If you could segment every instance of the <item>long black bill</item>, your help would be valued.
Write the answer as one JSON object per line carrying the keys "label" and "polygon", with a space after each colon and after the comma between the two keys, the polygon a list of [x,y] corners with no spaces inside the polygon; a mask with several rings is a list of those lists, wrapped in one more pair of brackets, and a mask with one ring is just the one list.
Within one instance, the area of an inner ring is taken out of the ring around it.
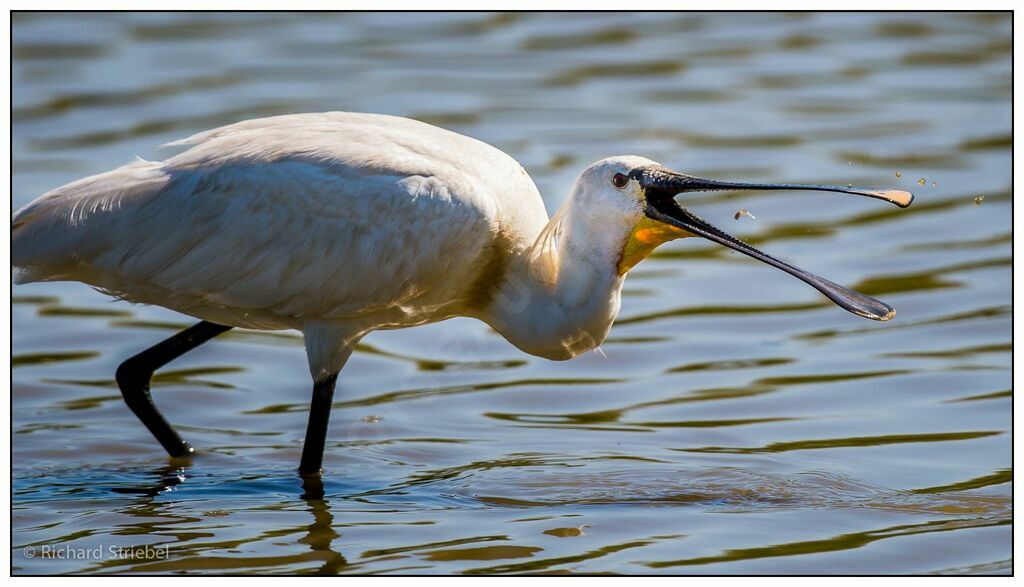
{"label": "long black bill", "polygon": [[677,203],[674,198],[678,193],[714,190],[807,190],[839,192],[882,199],[903,207],[910,206],[914,195],[901,190],[878,190],[821,185],[777,184],[757,184],[722,182],[697,178],[660,169],[646,169],[634,176],[644,188],[647,201],[646,213],[649,217],[718,243],[778,268],[804,281],[822,293],[840,307],[865,318],[882,321],[890,320],[895,314],[895,310],[887,304],[786,263],[739,240],[697,216]]}
{"label": "long black bill", "polygon": [[812,184],[769,184],[730,182],[703,179],[683,174],[668,173],[677,177],[674,182],[681,190],[676,193],[708,191],[755,190],[777,191],[782,190],[822,191],[842,193],[869,197],[883,200],[904,208],[909,207],[913,201],[914,197],[912,193],[903,190],[887,189],[874,189],[861,187]]}

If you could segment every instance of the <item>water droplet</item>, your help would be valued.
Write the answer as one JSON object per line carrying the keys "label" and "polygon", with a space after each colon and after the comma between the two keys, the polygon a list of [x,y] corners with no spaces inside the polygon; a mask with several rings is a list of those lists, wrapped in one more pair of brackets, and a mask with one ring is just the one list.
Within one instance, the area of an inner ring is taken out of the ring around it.
{"label": "water droplet", "polygon": [[925,186],[927,182],[927,177],[922,177],[917,181],[918,185],[923,186]]}
{"label": "water droplet", "polygon": [[932,183],[932,187],[937,187],[937,182],[933,180]]}
{"label": "water droplet", "polygon": [[383,420],[383,417],[372,415],[367,415],[362,418],[362,421],[368,423],[378,423]]}
{"label": "water droplet", "polygon": [[978,196],[973,199],[973,202],[974,206],[980,206],[983,200],[984,200],[984,196]]}
{"label": "water droplet", "polygon": [[756,217],[747,210],[745,209],[739,209],[734,215],[734,220],[739,220],[743,216],[747,216],[751,218],[756,220]]}
{"label": "water droplet", "polygon": [[902,173],[898,170],[896,170],[895,172],[895,176],[898,180],[899,179],[902,177]]}

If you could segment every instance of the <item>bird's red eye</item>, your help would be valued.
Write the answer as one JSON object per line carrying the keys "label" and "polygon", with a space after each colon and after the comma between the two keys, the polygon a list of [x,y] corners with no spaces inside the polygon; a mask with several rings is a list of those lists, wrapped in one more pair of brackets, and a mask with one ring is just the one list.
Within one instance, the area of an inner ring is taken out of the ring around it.
{"label": "bird's red eye", "polygon": [[618,188],[624,188],[628,184],[629,178],[625,175],[621,173],[617,173],[613,176],[612,181],[613,185]]}

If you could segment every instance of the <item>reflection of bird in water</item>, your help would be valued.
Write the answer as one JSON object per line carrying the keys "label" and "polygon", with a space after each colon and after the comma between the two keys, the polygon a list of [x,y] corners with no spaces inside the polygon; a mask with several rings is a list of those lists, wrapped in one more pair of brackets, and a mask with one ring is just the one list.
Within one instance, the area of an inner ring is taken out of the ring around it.
{"label": "reflection of bird in water", "polygon": [[308,534],[298,542],[307,544],[316,556],[324,562],[318,570],[318,574],[332,575],[337,573],[348,564],[344,556],[339,552],[332,549],[332,542],[341,536],[333,527],[334,517],[330,510],[329,502],[321,498],[312,498],[306,497],[306,501],[315,520],[308,526]]}
{"label": "reflection of bird in water", "polygon": [[148,385],[153,371],[233,327],[302,330],[315,387],[299,472],[319,475],[335,382],[356,343],[372,330],[408,327],[458,316],[478,317],[526,353],[557,360],[570,359],[601,344],[619,309],[625,273],[665,241],[698,235],[784,270],[811,285],[844,309],[874,320],[888,320],[895,313],[890,306],[792,266],[730,236],[677,203],[676,195],[709,190],[818,190],[867,196],[906,206],[913,200],[909,192],[814,185],[744,184],[706,180],[668,170],[653,161],[637,156],[608,157],[584,169],[558,213],[549,218],[534,182],[514,159],[485,143],[414,120],[372,114],[324,113],[256,119],[201,133],[179,143],[191,148],[162,162],[140,161],[57,188],[20,210],[13,219],[13,264],[20,269],[20,281],[76,280],[128,301],[160,305],[199,318],[201,322],[123,362],[116,379],[128,404],[173,457],[193,452],[152,404]]}
{"label": "reflection of bird in water", "polygon": [[[303,479],[303,499],[313,520],[307,525],[276,531],[273,536],[305,535],[296,542],[309,547],[298,553],[269,556],[221,556],[213,553],[226,549],[237,550],[242,544],[268,538],[263,533],[249,539],[230,538],[222,542],[193,542],[203,517],[217,517],[238,514],[245,516],[247,508],[208,511],[204,513],[187,513],[190,505],[202,505],[206,500],[194,502],[150,499],[173,490],[186,480],[186,467],[169,465],[153,471],[158,480],[142,486],[112,488],[115,493],[140,496],[121,512],[139,520],[129,526],[128,534],[151,535],[173,538],[174,542],[156,542],[156,546],[170,547],[175,555],[166,559],[142,560],[113,558],[99,562],[96,569],[115,570],[131,573],[155,573],[187,571],[200,569],[229,572],[245,569],[305,567],[310,563],[318,564],[313,573],[320,575],[337,575],[349,564],[344,555],[331,547],[341,535],[334,529],[334,517],[329,502],[324,499],[324,487],[319,478],[308,477]],[[294,509],[296,503],[290,500],[279,505],[286,509]]]}

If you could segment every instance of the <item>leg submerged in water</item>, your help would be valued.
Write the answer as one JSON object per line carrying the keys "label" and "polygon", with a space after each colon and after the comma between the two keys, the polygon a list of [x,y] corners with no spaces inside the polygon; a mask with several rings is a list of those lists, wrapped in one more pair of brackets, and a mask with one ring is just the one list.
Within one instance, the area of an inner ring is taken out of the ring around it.
{"label": "leg submerged in water", "polygon": [[306,435],[299,470],[300,476],[318,475],[321,471],[326,438],[329,420],[338,373],[334,373],[315,383],[312,397]]}
{"label": "leg submerged in water", "polygon": [[171,457],[186,457],[193,453],[192,447],[180,437],[159,411],[153,402],[150,391],[150,382],[153,374],[157,369],[232,328],[232,327],[202,321],[197,324],[124,361],[116,371],[116,380],[127,405],[150,431]]}

